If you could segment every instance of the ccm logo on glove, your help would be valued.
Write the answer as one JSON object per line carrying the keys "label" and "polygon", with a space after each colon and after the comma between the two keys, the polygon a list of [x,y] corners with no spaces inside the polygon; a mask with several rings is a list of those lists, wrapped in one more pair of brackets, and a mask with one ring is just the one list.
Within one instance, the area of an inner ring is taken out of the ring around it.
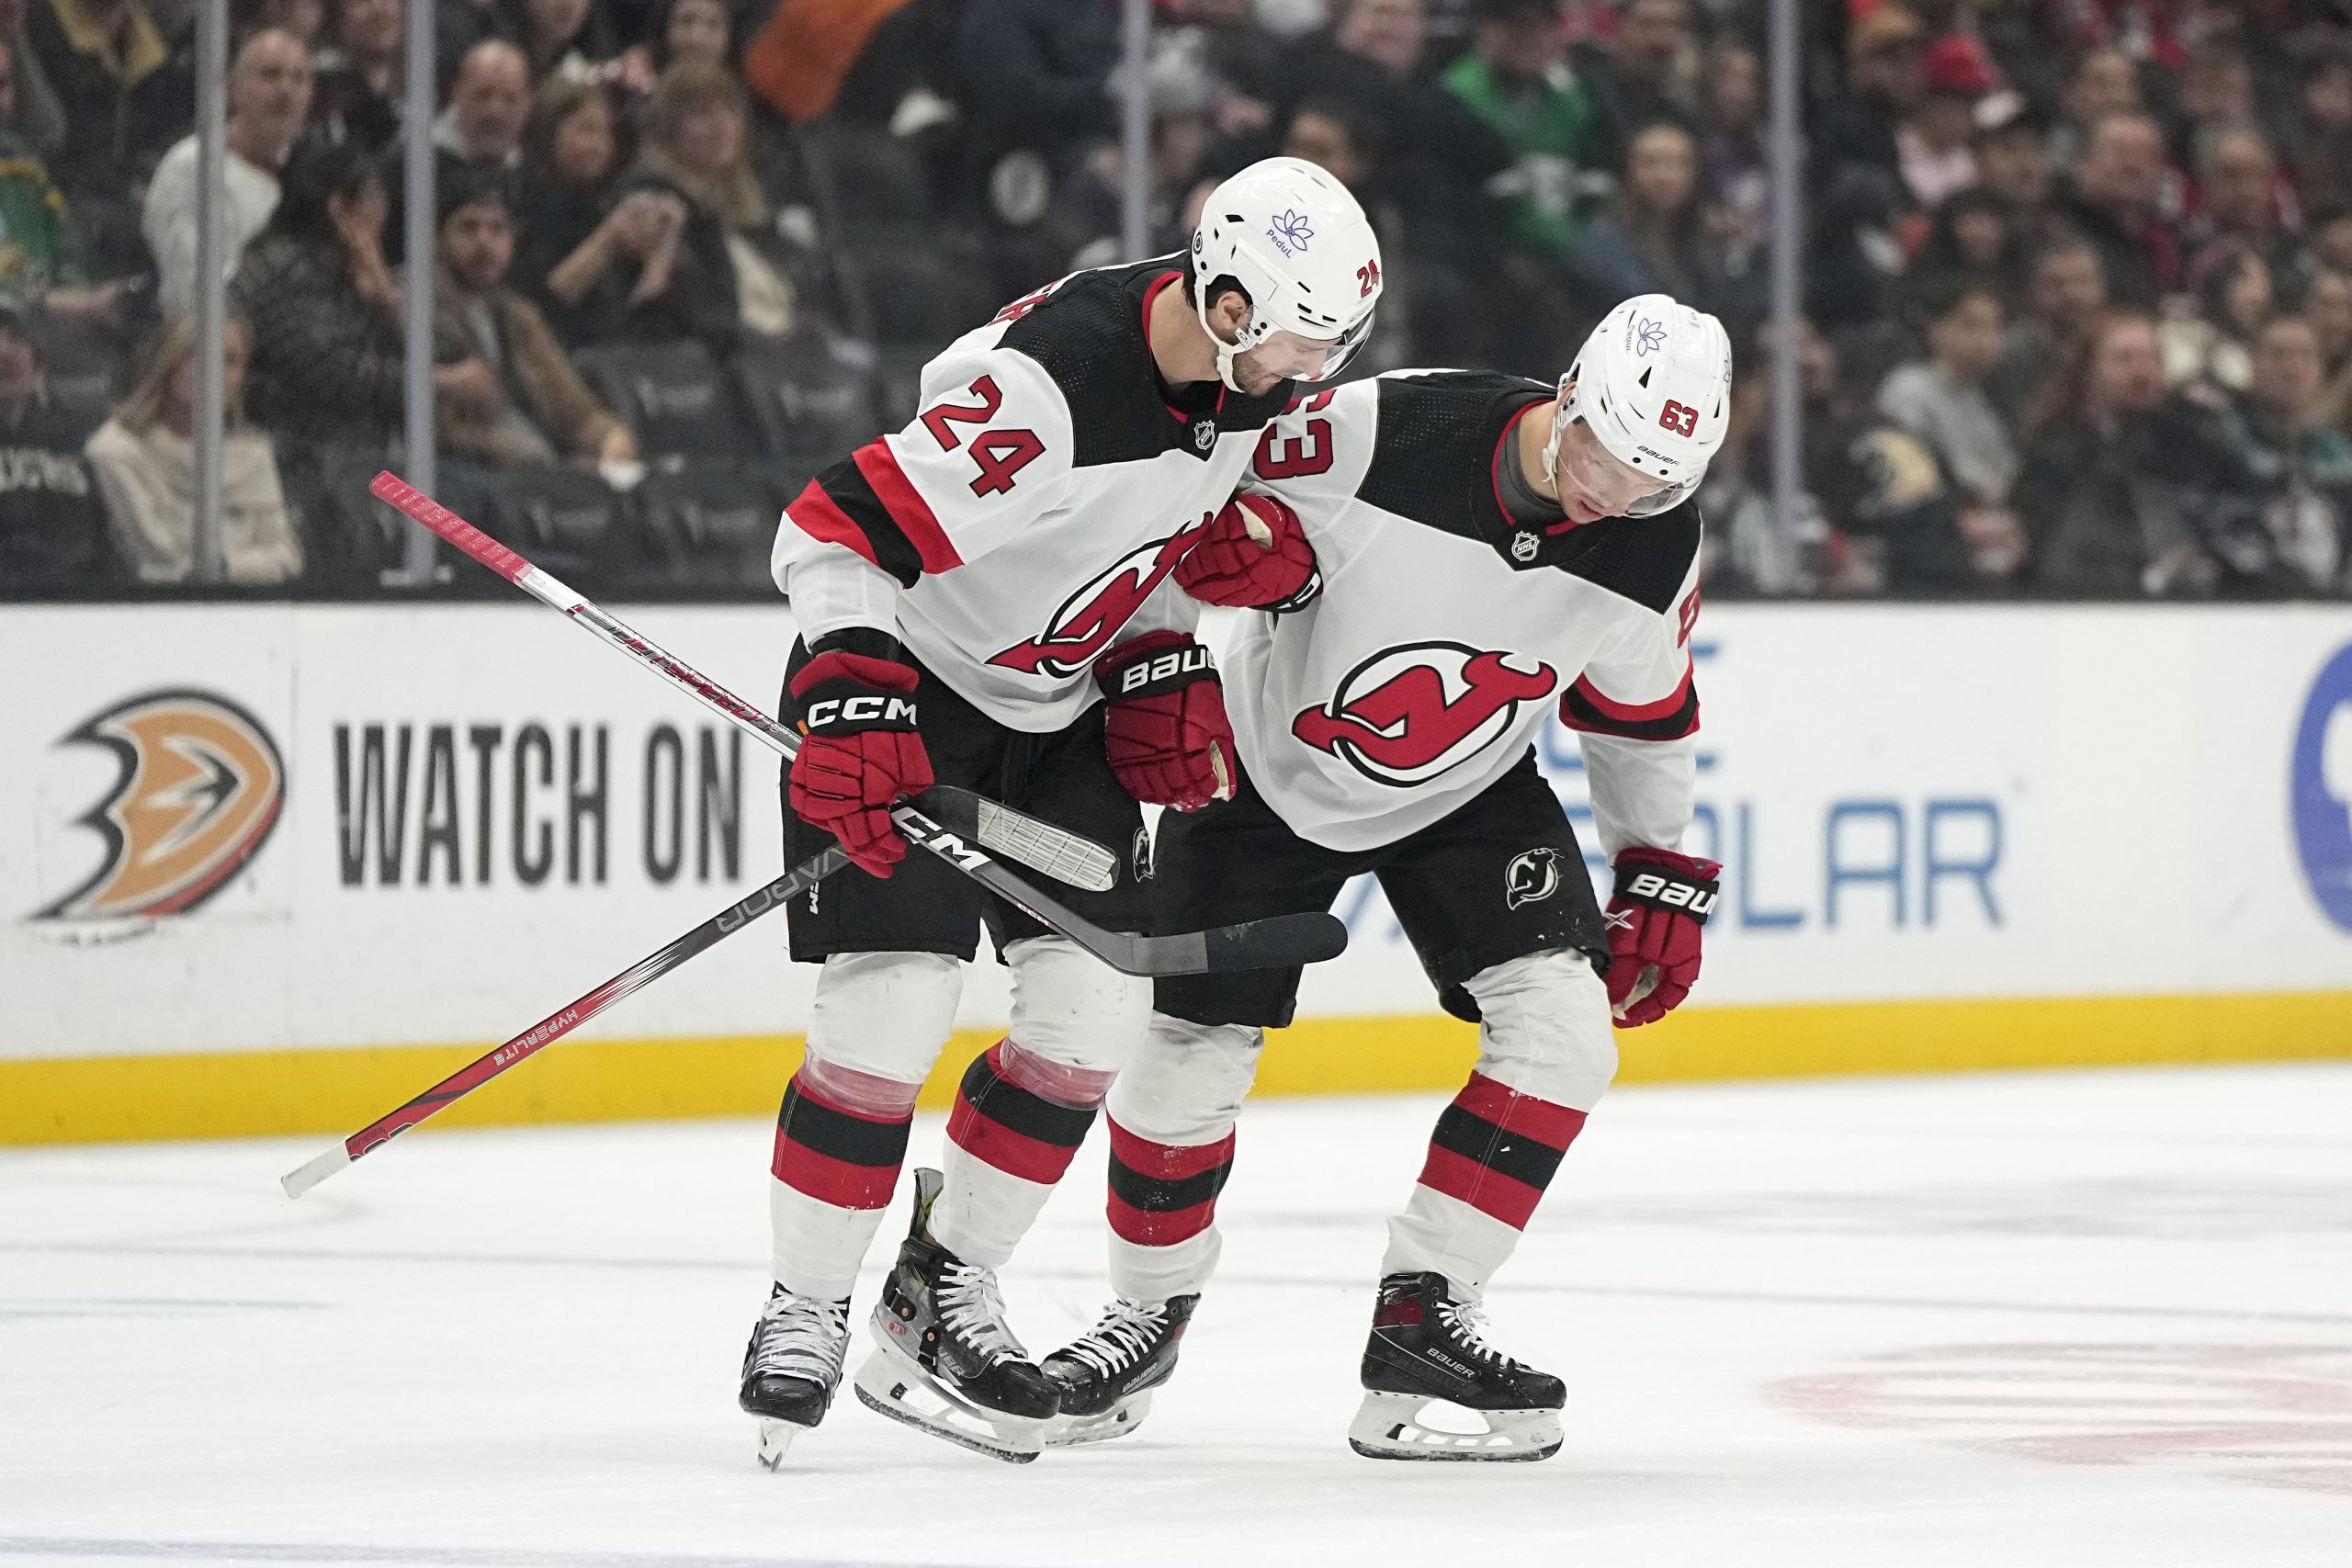
{"label": "ccm logo on glove", "polygon": [[912,727],[917,723],[916,703],[911,699],[894,695],[889,697],[861,695],[843,698],[829,698],[810,704],[805,713],[806,727],[811,732],[835,727],[877,723],[885,725]]}

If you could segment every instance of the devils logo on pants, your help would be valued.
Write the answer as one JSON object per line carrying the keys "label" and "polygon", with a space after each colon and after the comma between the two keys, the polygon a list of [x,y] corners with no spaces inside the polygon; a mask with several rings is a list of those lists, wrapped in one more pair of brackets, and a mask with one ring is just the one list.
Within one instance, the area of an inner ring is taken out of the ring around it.
{"label": "devils logo on pants", "polygon": [[[1520,704],[1544,700],[1556,688],[1557,677],[1549,665],[1520,656],[1443,641],[1388,648],[1362,663],[1340,682],[1329,705],[1303,710],[1294,718],[1292,732],[1306,744],[1339,757],[1376,782],[1406,788],[1425,782],[1465,761],[1512,728]],[[1532,671],[1514,667],[1513,660],[1533,664]]]}
{"label": "devils logo on pants", "polygon": [[1213,514],[1206,514],[1168,537],[1142,545],[1071,594],[1055,613],[1045,633],[996,653],[988,660],[990,664],[1063,680],[1084,672],[1181,561],[1208,525]]}

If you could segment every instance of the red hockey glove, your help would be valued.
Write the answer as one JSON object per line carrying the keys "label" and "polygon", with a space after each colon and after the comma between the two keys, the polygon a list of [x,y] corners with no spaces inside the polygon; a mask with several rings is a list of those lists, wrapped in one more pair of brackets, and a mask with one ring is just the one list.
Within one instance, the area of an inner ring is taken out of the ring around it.
{"label": "red hockey glove", "polygon": [[1174,570],[1175,580],[1186,593],[1204,603],[1229,607],[1291,608],[1314,581],[1316,559],[1295,509],[1271,496],[1241,493],[1219,510],[1205,531]]}
{"label": "red hockey glove", "polygon": [[897,660],[834,649],[818,652],[791,680],[790,689],[799,707],[804,741],[791,767],[789,805],[803,820],[834,834],[855,865],[877,877],[888,877],[909,846],[889,818],[888,807],[900,797],[929,788],[935,781],[917,725],[918,671]]}
{"label": "red hockey glove", "polygon": [[1185,633],[1163,631],[1145,634],[1112,649],[1095,662],[1096,678],[1106,696],[1106,755],[1118,782],[1138,801],[1190,811],[1233,794],[1235,742],[1208,650]]}
{"label": "red hockey glove", "polygon": [[1615,861],[1616,881],[1606,916],[1611,958],[1604,980],[1616,1021],[1629,1028],[1657,1021],[1684,999],[1701,971],[1701,931],[1716,902],[1721,863],[1656,848],[1637,847],[1623,851]]}

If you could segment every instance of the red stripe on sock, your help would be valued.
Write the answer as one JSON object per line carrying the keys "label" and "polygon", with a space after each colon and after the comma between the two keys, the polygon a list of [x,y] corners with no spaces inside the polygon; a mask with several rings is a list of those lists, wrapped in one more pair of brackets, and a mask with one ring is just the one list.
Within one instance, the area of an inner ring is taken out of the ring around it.
{"label": "red stripe on sock", "polygon": [[1138,1174],[1159,1180],[1179,1180],[1231,1162],[1235,1148],[1235,1135],[1231,1130],[1216,1143],[1200,1145],[1170,1145],[1148,1140],[1122,1128],[1114,1119],[1108,1118],[1112,1156]]}
{"label": "red stripe on sock", "polygon": [[1453,1103],[1483,1120],[1558,1150],[1567,1149],[1587,1120],[1588,1113],[1527,1095],[1484,1075],[1474,1073]]}
{"label": "red stripe on sock", "polygon": [[1056,1184],[1064,1174],[1076,1152],[1076,1146],[1057,1145],[1025,1135],[991,1118],[967,1097],[959,1094],[946,1130],[950,1141],[978,1159],[1007,1174],[1044,1185]]}
{"label": "red stripe on sock", "polygon": [[1167,1247],[1187,1240],[1205,1231],[1214,1223],[1216,1204],[1213,1200],[1182,1211],[1155,1212],[1137,1209],[1125,1202],[1114,1191],[1107,1195],[1106,1213],[1112,1232],[1125,1242],[1146,1247]]}
{"label": "red stripe on sock", "polygon": [[776,1140],[772,1172],[775,1179],[808,1197],[835,1207],[856,1210],[871,1210],[888,1207],[900,1168],[857,1165],[828,1156],[780,1133]]}
{"label": "red stripe on sock", "polygon": [[1467,1204],[1517,1229],[1523,1229],[1541,1199],[1542,1190],[1447,1149],[1431,1145],[1419,1183]]}

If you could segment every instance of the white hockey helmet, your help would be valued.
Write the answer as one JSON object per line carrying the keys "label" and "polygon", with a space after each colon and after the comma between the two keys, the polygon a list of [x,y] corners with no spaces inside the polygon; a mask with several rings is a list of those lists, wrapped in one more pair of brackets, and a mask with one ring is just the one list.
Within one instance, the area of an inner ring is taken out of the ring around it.
{"label": "white hockey helmet", "polygon": [[1542,461],[1546,479],[1554,482],[1560,444],[1569,425],[1581,419],[1610,455],[1636,471],[1666,481],[1664,487],[1633,504],[1626,515],[1654,515],[1679,504],[1696,490],[1726,434],[1733,356],[1726,330],[1716,318],[1661,293],[1633,297],[1615,306],[1593,331],[1558,386],[1564,393]]}
{"label": "white hockey helmet", "polygon": [[[1319,167],[1295,157],[1272,157],[1253,164],[1222,182],[1207,196],[1192,246],[1194,301],[1202,325],[1217,345],[1217,374],[1227,387],[1239,392],[1232,367],[1236,355],[1271,344],[1280,333],[1301,339],[1300,357],[1311,361],[1314,347],[1329,347],[1319,364],[1295,374],[1299,380],[1328,381],[1350,360],[1368,333],[1382,287],[1378,242],[1360,205],[1341,184]],[[1228,277],[1248,295],[1251,313],[1238,340],[1227,344],[1208,322],[1212,286]]]}

